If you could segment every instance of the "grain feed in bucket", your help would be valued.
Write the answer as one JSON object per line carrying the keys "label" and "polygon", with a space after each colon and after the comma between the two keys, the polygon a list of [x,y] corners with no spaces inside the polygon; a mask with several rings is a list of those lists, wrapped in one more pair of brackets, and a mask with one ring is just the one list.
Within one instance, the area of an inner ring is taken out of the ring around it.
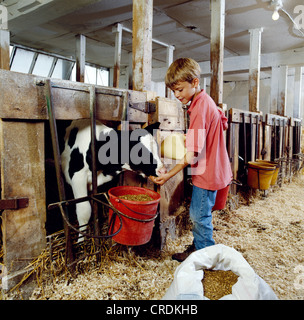
{"label": "grain feed in bucket", "polygon": [[[108,192],[110,201],[115,208],[120,212],[122,220],[122,226],[121,230],[117,235],[113,236],[113,240],[118,243],[132,246],[143,245],[150,241],[152,234],[154,222],[157,216],[157,210],[160,199],[160,194],[151,190],[145,188],[125,186],[111,188]],[[110,233],[113,234],[118,230],[119,224],[116,214],[113,213],[113,210],[109,210],[109,215]],[[130,200],[130,197],[138,200]],[[144,197],[145,201],[141,201]],[[149,197],[147,202],[147,196]]]}

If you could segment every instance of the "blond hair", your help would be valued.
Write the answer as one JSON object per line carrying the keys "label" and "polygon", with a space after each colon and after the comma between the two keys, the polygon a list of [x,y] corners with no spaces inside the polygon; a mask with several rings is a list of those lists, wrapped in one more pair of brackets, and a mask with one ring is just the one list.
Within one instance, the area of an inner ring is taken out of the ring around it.
{"label": "blond hair", "polygon": [[179,82],[186,81],[191,83],[195,78],[200,78],[201,70],[199,64],[194,60],[190,58],[180,58],[173,62],[168,69],[166,74],[165,81],[166,86],[171,89]]}

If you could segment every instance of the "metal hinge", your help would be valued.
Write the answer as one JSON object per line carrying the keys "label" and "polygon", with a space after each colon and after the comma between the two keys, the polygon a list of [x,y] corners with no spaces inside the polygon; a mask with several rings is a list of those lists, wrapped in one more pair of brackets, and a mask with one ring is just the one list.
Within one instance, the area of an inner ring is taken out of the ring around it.
{"label": "metal hinge", "polygon": [[136,102],[132,102],[130,96],[129,97],[128,102],[128,106],[131,108],[141,111],[145,113],[152,113],[156,111],[156,102],[154,101]]}
{"label": "metal hinge", "polygon": [[0,201],[0,210],[17,210],[19,209],[28,207],[29,203],[29,199],[24,197],[20,197],[22,198],[18,198],[2,199]]}

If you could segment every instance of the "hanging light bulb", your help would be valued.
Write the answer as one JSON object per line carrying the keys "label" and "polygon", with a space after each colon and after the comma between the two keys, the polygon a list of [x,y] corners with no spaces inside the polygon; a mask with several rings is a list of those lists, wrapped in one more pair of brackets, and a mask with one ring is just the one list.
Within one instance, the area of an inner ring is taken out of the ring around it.
{"label": "hanging light bulb", "polygon": [[273,20],[275,21],[279,19],[280,18],[279,11],[280,10],[283,8],[283,1],[281,0],[271,0],[269,6],[269,8],[273,10],[272,19]]}
{"label": "hanging light bulb", "polygon": [[280,16],[277,8],[273,13],[272,16],[272,20],[277,21],[278,20]]}

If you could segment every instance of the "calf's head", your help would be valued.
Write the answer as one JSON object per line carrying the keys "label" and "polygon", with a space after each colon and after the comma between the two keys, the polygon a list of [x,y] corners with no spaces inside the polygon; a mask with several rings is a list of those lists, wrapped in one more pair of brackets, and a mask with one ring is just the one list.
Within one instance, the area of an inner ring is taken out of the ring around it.
{"label": "calf's head", "polygon": [[158,145],[154,137],[155,130],[159,128],[160,122],[155,123],[150,125],[143,129],[137,129],[131,132],[130,137],[130,161],[129,163],[131,170],[135,171],[145,177],[152,176],[159,176],[164,173],[166,173],[166,170],[159,156],[159,150]]}
{"label": "calf's head", "polygon": [[157,123],[150,125],[143,129],[136,129],[132,131],[124,130],[125,131],[110,130],[106,132],[105,131],[101,132],[99,139],[100,147],[98,153],[98,159],[102,170],[120,172],[119,168],[134,171],[144,177],[154,176],[158,176],[166,172],[166,170],[159,156],[159,150],[158,145],[153,135],[159,127],[160,123],[158,121]]}

